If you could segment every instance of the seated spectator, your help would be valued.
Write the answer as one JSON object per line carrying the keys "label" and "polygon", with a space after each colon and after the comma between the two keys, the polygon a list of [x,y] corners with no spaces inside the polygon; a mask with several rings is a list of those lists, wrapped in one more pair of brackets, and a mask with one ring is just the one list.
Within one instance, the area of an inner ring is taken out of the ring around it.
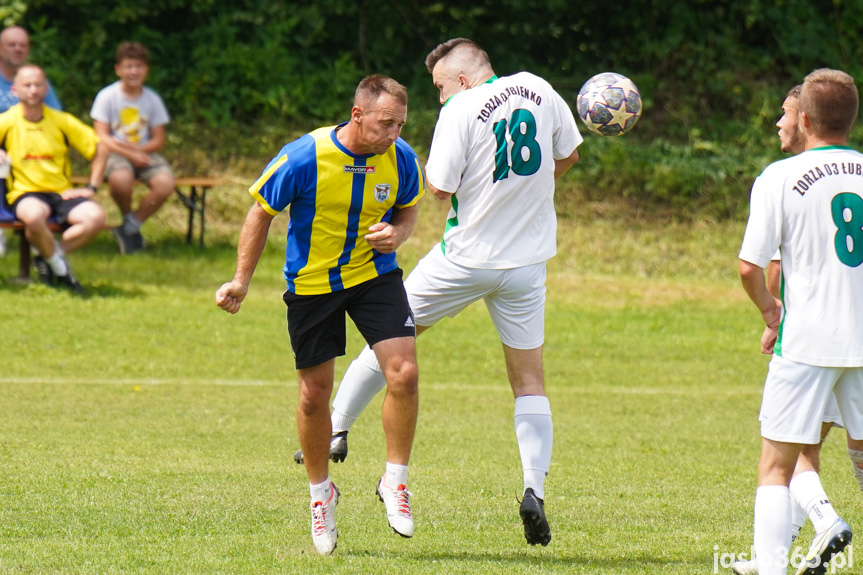
{"label": "seated spectator", "polygon": [[[26,64],[17,71],[12,89],[20,102],[0,115],[0,143],[6,151],[0,151],[0,162],[11,160],[11,172],[7,182],[7,201],[16,217],[24,224],[27,239],[38,252],[33,264],[41,282],[50,285],[60,284],[78,293],[84,291],[72,272],[65,254],[83,246],[105,226],[105,215],[101,207],[91,199],[103,177],[108,149],[100,143],[94,131],[70,114],[47,107],[44,102],[48,88],[44,73],[38,66]],[[70,146],[92,161],[89,183],[83,188],[72,188],[68,152]],[[51,216],[66,229],[57,243],[46,223]]]}
{"label": "seated spectator", "polygon": [[[166,136],[165,125],[170,121],[167,109],[157,93],[144,85],[149,68],[149,51],[139,43],[123,42],[116,50],[115,71],[120,80],[104,88],[98,93],[91,110],[95,130],[110,152],[106,171],[113,198],[123,215],[123,223],[113,230],[122,254],[131,254],[144,248],[144,241],[140,229],[144,221],[159,209],[175,189],[175,181],[169,164],[158,152],[164,147]],[[136,210],[132,212],[132,191],[136,180],[143,180],[151,188]]]}
{"label": "seated spectator", "polygon": [[[25,29],[19,26],[10,26],[3,29],[0,33],[0,113],[4,112],[19,101],[12,91],[12,84],[18,69],[27,61],[29,54],[29,36]],[[48,90],[45,100],[46,105],[58,110],[62,109],[55,92],[48,82]],[[0,257],[6,254],[6,235],[0,229]],[[5,189],[4,181],[0,181],[0,194]],[[5,176],[0,176],[0,180],[5,180]]]}

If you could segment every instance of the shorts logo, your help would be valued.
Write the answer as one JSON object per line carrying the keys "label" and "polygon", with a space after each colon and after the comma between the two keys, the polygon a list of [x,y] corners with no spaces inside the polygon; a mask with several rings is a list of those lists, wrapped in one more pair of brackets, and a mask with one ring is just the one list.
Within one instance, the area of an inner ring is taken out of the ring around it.
{"label": "shorts logo", "polygon": [[404,325],[404,327],[415,327],[415,325],[412,316],[408,316],[408,317]]}
{"label": "shorts logo", "polygon": [[367,174],[371,174],[375,173],[375,166],[360,166],[344,165],[344,173]]}
{"label": "shorts logo", "polygon": [[389,184],[379,184],[375,186],[375,192],[374,196],[376,200],[380,203],[382,203],[388,199],[390,195],[391,185]]}

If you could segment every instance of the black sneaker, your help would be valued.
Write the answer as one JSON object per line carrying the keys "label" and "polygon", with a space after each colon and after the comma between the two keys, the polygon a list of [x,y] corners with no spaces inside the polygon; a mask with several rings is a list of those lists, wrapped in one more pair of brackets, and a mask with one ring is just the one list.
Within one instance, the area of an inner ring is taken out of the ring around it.
{"label": "black sneaker", "polygon": [[58,285],[70,289],[72,292],[80,295],[84,293],[84,289],[73,274],[68,262],[66,262],[67,272],[64,276],[56,275],[55,278]]}
{"label": "black sneaker", "polygon": [[[348,431],[343,431],[336,434],[334,434],[331,440],[329,453],[330,459],[334,462],[343,462],[348,454],[348,450],[347,439]],[[298,450],[293,457],[297,464],[304,464],[304,459],[302,450]]]}
{"label": "black sneaker", "polygon": [[53,286],[55,277],[52,269],[45,259],[40,255],[36,255],[33,260],[33,266],[37,274],[40,283],[51,286]]}
{"label": "black sneaker", "polygon": [[532,488],[528,488],[525,492],[520,507],[520,514],[524,526],[525,538],[530,545],[538,545],[547,546],[551,539],[551,534],[544,510],[544,501],[536,496]]}
{"label": "black sneaker", "polygon": [[122,226],[119,226],[112,229],[113,234],[118,244],[121,254],[128,255],[144,249],[144,240],[142,235],[139,231],[132,234],[127,234]]}

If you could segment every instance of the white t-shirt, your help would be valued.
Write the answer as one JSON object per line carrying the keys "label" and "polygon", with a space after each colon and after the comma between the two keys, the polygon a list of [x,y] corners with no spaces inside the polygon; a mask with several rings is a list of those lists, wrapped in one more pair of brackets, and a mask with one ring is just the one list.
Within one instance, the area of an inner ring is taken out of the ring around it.
{"label": "white t-shirt", "polygon": [[151,138],[150,128],[167,124],[170,120],[167,109],[159,95],[150,88],[144,87],[142,92],[138,98],[131,99],[124,95],[119,81],[102,89],[95,98],[90,114],[94,120],[106,123],[110,126],[111,133],[114,137],[139,146],[148,142]]}
{"label": "white t-shirt", "polygon": [[763,268],[767,266],[777,249],[781,249],[783,312],[775,354],[795,362],[828,367],[863,367],[863,228],[863,155],[849,148],[832,146],[814,149],[770,165],[755,181],[752,192],[749,218],[739,258]]}
{"label": "white t-shirt", "polygon": [[583,140],[579,132],[570,108],[546,81],[530,73],[522,72],[514,75],[500,78],[454,95],[441,110],[426,167],[427,181],[442,191],[454,193],[442,244],[446,257],[455,263],[468,267],[486,269],[506,269],[543,262],[556,254],[556,218],[553,201],[554,187],[554,160],[567,158]]}

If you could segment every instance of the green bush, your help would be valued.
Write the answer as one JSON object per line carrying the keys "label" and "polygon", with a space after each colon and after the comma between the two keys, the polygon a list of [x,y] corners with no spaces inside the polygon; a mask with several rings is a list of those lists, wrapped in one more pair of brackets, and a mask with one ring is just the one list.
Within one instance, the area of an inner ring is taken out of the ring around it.
{"label": "green bush", "polygon": [[[701,209],[721,218],[742,212],[752,180],[770,160],[779,157],[773,128],[785,91],[815,67],[837,67],[859,77],[863,71],[863,2],[840,0],[653,0],[617,2],[612,9],[600,3],[579,5],[576,11],[568,1],[478,0],[468,5],[452,0],[427,3],[378,0],[300,2],[284,0],[261,3],[251,0],[118,0],[109,4],[96,0],[16,0],[0,11],[4,23],[18,22],[32,31],[33,61],[44,65],[66,108],[85,118],[97,90],[115,80],[112,55],[119,41],[136,40],[148,45],[154,58],[148,83],[162,94],[178,126],[173,145],[181,144],[180,162],[190,163],[188,148],[199,144],[206,155],[227,158],[246,154],[272,156],[270,145],[295,131],[347,119],[355,83],[364,75],[379,72],[391,75],[410,89],[410,114],[405,136],[419,151],[427,149],[438,110],[437,93],[423,64],[426,54],[441,41],[458,36],[472,37],[489,52],[497,74],[529,70],[547,78],[571,104],[586,78],[609,69],[629,76],[639,85],[644,101],[644,118],[633,133],[616,142],[589,138],[582,166],[571,178],[589,197],[614,197],[686,212]],[[213,138],[198,143],[190,133]]]}

